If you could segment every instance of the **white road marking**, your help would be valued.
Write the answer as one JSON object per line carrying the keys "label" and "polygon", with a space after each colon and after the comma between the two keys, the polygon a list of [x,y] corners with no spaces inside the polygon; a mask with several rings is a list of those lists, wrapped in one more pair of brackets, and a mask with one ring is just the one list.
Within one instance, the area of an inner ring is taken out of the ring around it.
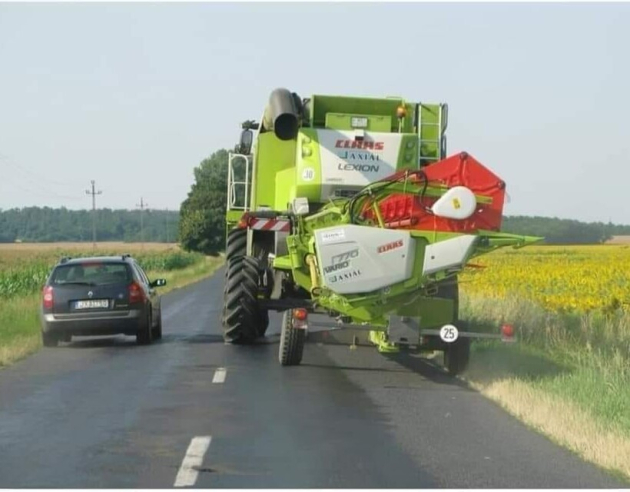
{"label": "white road marking", "polygon": [[220,384],[224,383],[224,382],[226,378],[227,370],[224,368],[218,368],[215,372],[213,378],[212,383],[216,383]]}
{"label": "white road marking", "polygon": [[174,485],[174,487],[180,487],[193,486],[196,482],[199,473],[198,469],[202,464],[204,456],[210,446],[211,436],[197,436],[192,439],[177,475]]}

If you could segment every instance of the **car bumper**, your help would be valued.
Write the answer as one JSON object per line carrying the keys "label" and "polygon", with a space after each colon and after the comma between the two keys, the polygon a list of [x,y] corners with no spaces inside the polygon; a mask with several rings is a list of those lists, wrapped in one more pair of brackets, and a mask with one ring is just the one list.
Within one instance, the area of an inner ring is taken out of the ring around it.
{"label": "car bumper", "polygon": [[131,310],[118,313],[96,313],[64,314],[63,315],[48,313],[41,313],[41,319],[42,331],[46,333],[51,333],[81,336],[114,335],[116,334],[135,335],[141,325],[142,321],[146,319],[144,310]]}

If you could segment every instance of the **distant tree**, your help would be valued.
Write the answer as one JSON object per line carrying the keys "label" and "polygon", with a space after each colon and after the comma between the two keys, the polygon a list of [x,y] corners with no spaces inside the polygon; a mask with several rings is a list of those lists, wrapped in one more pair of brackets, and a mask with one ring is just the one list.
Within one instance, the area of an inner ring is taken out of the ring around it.
{"label": "distant tree", "polygon": [[182,204],[180,211],[179,241],[185,250],[205,253],[214,255],[223,250],[225,245],[225,217],[227,194],[228,151],[221,149],[202,161],[199,166],[194,169],[195,182],[192,186],[187,198]]}

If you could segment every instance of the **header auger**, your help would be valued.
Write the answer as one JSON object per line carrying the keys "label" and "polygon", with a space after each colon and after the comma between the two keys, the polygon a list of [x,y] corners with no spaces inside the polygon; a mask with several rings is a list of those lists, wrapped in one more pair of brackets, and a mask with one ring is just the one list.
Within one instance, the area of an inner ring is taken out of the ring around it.
{"label": "header auger", "polygon": [[246,121],[237,153],[230,154],[228,183],[226,269],[223,320],[225,341],[233,343],[249,343],[266,333],[269,309],[284,312],[278,360],[284,365],[300,364],[307,328],[319,324],[309,321],[309,314],[326,314],[331,323],[318,323],[329,330],[309,332],[309,339],[350,329],[354,344],[363,337],[383,352],[394,352],[401,348],[444,351],[446,368],[455,375],[467,366],[471,337],[503,336],[466,331],[458,317],[458,274],[472,258],[504,246],[521,247],[541,239],[500,232],[506,183],[466,152],[446,157],[447,104],[410,103],[400,98],[370,98],[315,95],[305,100],[285,89],[274,90],[259,122]]}

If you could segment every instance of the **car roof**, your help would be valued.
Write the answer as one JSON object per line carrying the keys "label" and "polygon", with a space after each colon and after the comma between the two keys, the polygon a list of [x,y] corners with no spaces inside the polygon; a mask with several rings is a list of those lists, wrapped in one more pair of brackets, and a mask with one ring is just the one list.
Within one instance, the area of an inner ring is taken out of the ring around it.
{"label": "car roof", "polygon": [[133,259],[129,256],[123,255],[118,255],[116,256],[102,256],[86,257],[68,258],[59,262],[59,265],[70,265],[74,264],[94,262],[107,263],[115,263],[128,262]]}

